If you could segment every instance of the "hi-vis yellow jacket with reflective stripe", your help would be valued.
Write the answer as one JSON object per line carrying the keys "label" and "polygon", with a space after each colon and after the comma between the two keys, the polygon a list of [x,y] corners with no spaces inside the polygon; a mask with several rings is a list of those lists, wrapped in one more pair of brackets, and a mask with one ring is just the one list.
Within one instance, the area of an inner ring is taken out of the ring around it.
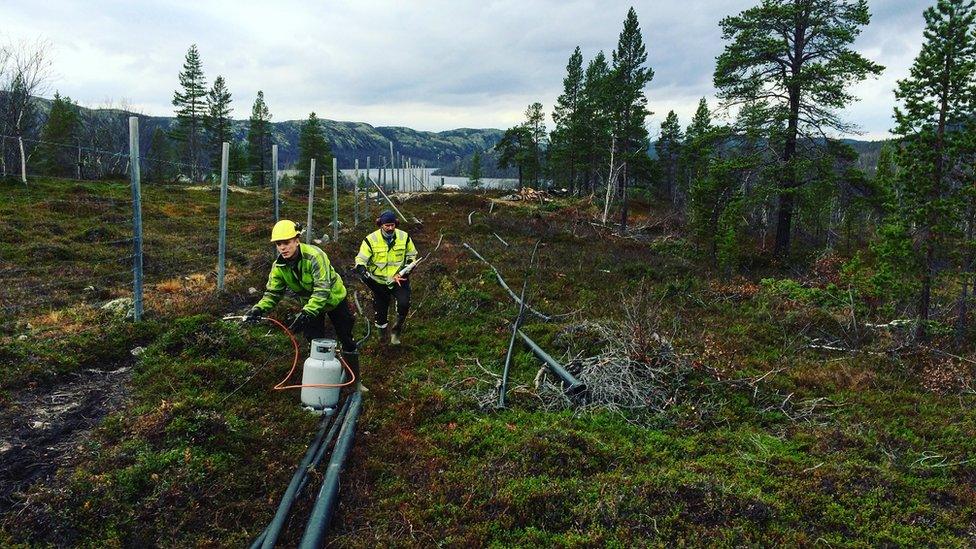
{"label": "hi-vis yellow jacket with reflective stripe", "polygon": [[417,252],[412,240],[406,232],[395,228],[395,238],[391,247],[382,236],[382,230],[379,229],[367,236],[363,241],[356,259],[356,265],[365,265],[370,276],[378,282],[389,286],[393,284],[393,276],[404,267],[416,260]]}
{"label": "hi-vis yellow jacket with reflective stripe", "polygon": [[291,290],[307,301],[303,309],[308,313],[314,315],[333,310],[346,295],[346,288],[324,252],[316,246],[300,243],[298,263],[290,264],[279,255],[272,266],[264,296],[254,307],[260,310],[267,311],[273,308],[283,296],[286,288]]}

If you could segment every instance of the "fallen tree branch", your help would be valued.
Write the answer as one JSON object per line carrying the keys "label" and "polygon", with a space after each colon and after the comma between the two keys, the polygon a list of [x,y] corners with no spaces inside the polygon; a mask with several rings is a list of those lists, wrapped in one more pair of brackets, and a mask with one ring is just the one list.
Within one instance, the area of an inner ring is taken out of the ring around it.
{"label": "fallen tree branch", "polygon": [[920,344],[919,346],[930,351],[958,360],[966,362],[973,364],[976,364],[976,360],[971,359],[957,355],[952,354],[937,348],[931,347],[924,345]]}

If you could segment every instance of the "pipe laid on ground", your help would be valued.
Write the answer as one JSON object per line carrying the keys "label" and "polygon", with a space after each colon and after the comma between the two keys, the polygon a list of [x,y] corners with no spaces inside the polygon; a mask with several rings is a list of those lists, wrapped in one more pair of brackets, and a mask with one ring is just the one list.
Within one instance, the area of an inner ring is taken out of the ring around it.
{"label": "pipe laid on ground", "polygon": [[534,271],[533,265],[541,239],[535,244],[526,269],[519,301],[520,304],[517,316],[512,325],[512,331],[505,359],[502,376],[499,385],[498,408],[506,408],[506,402],[507,382],[509,374],[509,368],[513,354],[516,335],[520,330],[524,317],[527,304],[525,298],[529,280]]}
{"label": "pipe laid on ground", "polygon": [[564,391],[568,396],[572,396],[584,393],[586,390],[586,384],[578,380],[523,332],[519,329],[518,334],[529,347],[537,357],[544,361],[552,372],[563,381]]}
{"label": "pipe laid on ground", "polygon": [[[285,521],[296,498],[308,481],[308,472],[317,466],[329,445],[335,437],[337,429],[349,407],[349,399],[347,399],[338,413],[331,416],[327,416],[322,419],[320,430],[310,446],[298,468],[295,472],[272,520],[261,535],[252,544],[252,548],[260,547],[267,549],[274,547]],[[326,436],[325,429],[330,419],[335,419],[331,422],[331,426]]]}
{"label": "pipe laid on ground", "polygon": [[[521,307],[522,302],[518,296],[512,291],[501,276],[498,270],[472,247],[466,243],[462,243],[464,247],[468,249],[473,255],[491,268],[495,275],[499,283]],[[548,322],[552,320],[552,317],[544,314],[535,309],[530,305],[526,304],[526,309],[542,320]]]}
{"label": "pipe laid on ground", "polygon": [[361,411],[362,403],[362,394],[357,391],[350,398],[350,406],[338,436],[334,451],[332,453],[324,481],[320,490],[300,544],[301,549],[318,549],[324,546],[324,541],[328,531],[331,518],[337,503],[339,486],[339,476],[354,439],[357,421]]}

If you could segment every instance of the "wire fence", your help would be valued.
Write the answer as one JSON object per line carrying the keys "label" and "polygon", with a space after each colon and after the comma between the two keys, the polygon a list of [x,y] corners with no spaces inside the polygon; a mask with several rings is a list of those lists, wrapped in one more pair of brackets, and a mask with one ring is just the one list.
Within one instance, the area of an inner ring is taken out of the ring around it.
{"label": "wire fence", "polygon": [[[185,162],[161,155],[138,133],[138,121],[127,144],[116,139],[106,148],[80,140],[70,143],[0,134],[0,230],[4,234],[0,247],[0,327],[82,303],[101,307],[113,301],[132,308],[133,317],[139,318],[144,284],[152,293],[146,307],[152,310],[170,292],[186,287],[223,289],[226,264],[247,265],[254,260],[254,240],[262,240],[270,223],[278,219],[285,201],[281,195],[282,171],[278,169],[276,146],[268,170],[232,170],[224,158],[216,171],[203,162]],[[291,179],[290,197],[305,200],[311,225],[310,236],[320,242],[339,238],[340,217],[352,225],[371,220],[371,213],[393,206],[391,194],[435,190],[441,183],[426,166],[395,154],[391,158],[366,158],[352,170],[339,171],[335,160],[306,182]],[[284,216],[303,221],[291,200]],[[338,190],[353,206],[340,213]],[[267,186],[245,188],[256,179],[269,181]],[[333,192],[314,192],[315,187],[326,188],[326,182]],[[172,168],[163,179],[160,165]]]}

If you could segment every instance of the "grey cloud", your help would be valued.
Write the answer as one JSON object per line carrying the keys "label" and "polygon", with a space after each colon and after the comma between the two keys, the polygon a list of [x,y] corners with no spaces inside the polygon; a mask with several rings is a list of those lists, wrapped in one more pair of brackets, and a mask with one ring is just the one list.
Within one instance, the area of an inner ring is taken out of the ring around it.
{"label": "grey cloud", "polygon": [[[263,89],[276,120],[305,117],[312,109],[325,118],[350,119],[364,112],[376,118],[362,121],[438,130],[458,120],[467,125],[502,127],[516,121],[529,101],[540,100],[548,110],[561,90],[567,59],[578,44],[588,62],[601,49],[610,57],[631,2],[619,1],[562,1],[496,0],[487,2],[434,0],[417,3],[387,1],[310,2],[283,0],[273,6],[255,2],[181,0],[173,2],[74,1],[54,0],[39,8],[33,1],[16,0],[0,3],[0,19],[14,22],[19,34],[48,36],[77,66],[55,68],[66,77],[54,86],[84,103],[96,103],[107,97],[125,97],[155,114],[166,115],[187,46],[198,43],[209,83],[219,74],[225,77],[235,98],[235,116],[247,117],[257,89]],[[636,4],[650,64],[656,74],[647,92],[655,117],[648,121],[652,129],[671,107],[686,120],[702,95],[714,103],[711,76],[715,58],[722,50],[719,20],[755,5],[759,0],[688,0]],[[906,73],[920,41],[923,11],[929,0],[888,0],[872,3],[873,20],[857,44],[890,68],[883,78],[889,89],[897,75]],[[851,118],[872,133],[888,129],[893,98],[881,88],[868,88],[873,95],[849,110]]]}

